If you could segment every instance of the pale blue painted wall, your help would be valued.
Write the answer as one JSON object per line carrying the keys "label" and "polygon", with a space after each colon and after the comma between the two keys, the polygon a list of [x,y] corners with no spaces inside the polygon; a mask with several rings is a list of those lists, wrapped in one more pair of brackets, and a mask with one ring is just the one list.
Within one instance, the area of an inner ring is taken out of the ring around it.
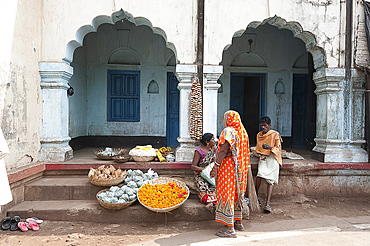
{"label": "pale blue painted wall", "polygon": [[[102,25],[99,29],[97,33],[91,33],[86,36],[84,40],[84,47],[79,49],[85,50],[75,54],[76,62],[71,63],[74,68],[74,75],[71,81],[76,92],[74,96],[70,97],[70,137],[74,137],[87,135],[132,136],[166,136],[166,114],[167,72],[174,71],[174,66],[167,66],[170,59],[174,54],[167,48],[164,39],[158,35],[153,35],[152,30],[147,27],[136,27],[131,24],[127,24],[118,23],[119,27],[111,25]],[[107,70],[129,70],[140,71],[140,122],[107,122]],[[108,64],[111,54],[125,50],[128,52],[120,52],[133,56],[130,58],[122,58],[123,61],[139,61],[141,64]],[[157,81],[159,88],[159,94],[151,94],[146,91],[151,80]],[[84,59],[87,63],[83,63]]]}
{"label": "pale blue painted wall", "polygon": [[[277,119],[279,119],[279,131],[282,136],[291,136],[292,100],[293,73],[307,73],[307,60],[304,68],[293,68],[294,63],[301,57],[299,65],[302,66],[302,59],[308,56],[300,57],[307,52],[306,51],[304,44],[300,39],[294,38],[291,31],[287,30],[278,29],[269,25],[263,25],[255,29],[247,29],[241,37],[233,39],[233,43],[231,47],[223,53],[224,74],[219,78],[223,85],[223,93],[218,93],[218,132],[220,133],[223,128],[223,113],[229,109],[230,99],[230,72],[249,73],[261,73],[266,74],[266,103],[265,101],[266,114],[271,118],[273,127],[276,127]],[[247,61],[250,66],[242,66],[243,64],[230,68],[230,65],[237,56],[245,52],[249,49],[248,40],[251,36],[253,40],[251,53],[257,54],[266,62],[266,67],[257,67],[261,63],[259,58],[250,55]],[[281,115],[277,116],[276,106],[278,99],[274,93],[275,83],[282,77],[285,84],[286,92],[282,97]],[[254,63],[257,65],[250,65]]]}

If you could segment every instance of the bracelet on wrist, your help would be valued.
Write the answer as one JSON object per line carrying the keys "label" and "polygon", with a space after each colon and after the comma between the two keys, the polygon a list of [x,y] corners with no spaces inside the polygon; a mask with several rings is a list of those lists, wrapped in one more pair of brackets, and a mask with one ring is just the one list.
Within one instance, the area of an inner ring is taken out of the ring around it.
{"label": "bracelet on wrist", "polygon": [[219,163],[215,162],[214,163],[215,165],[219,167],[221,165]]}

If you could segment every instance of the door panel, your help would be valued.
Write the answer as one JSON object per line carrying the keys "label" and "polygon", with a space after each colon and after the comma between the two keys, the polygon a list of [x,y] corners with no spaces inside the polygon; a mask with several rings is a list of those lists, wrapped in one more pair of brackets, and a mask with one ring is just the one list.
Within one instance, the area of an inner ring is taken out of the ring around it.
{"label": "door panel", "polygon": [[248,74],[234,73],[231,74],[230,97],[230,109],[235,110],[240,114],[243,124],[249,136],[250,142],[252,146],[256,144],[256,136],[259,131],[259,118],[264,115],[265,101],[264,89],[265,83],[265,74]]}
{"label": "door panel", "polygon": [[301,148],[306,146],[306,112],[307,104],[306,106],[307,98],[307,92],[308,74],[293,74],[293,88],[292,111],[292,148]]}
{"label": "door panel", "polygon": [[261,77],[245,77],[244,95],[243,114],[243,124],[249,135],[250,142],[251,146],[256,144],[256,136],[259,131],[260,103],[260,89]]}
{"label": "door panel", "polygon": [[179,145],[177,139],[179,136],[179,90],[177,89],[178,81],[176,77],[173,73],[168,73],[167,76],[167,126],[166,130],[167,138],[167,146],[175,147]]}

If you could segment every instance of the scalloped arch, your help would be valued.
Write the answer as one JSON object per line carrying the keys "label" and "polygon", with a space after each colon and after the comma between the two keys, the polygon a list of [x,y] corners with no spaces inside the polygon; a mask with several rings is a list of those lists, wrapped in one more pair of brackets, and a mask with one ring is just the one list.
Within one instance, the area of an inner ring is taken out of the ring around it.
{"label": "scalloped arch", "polygon": [[163,38],[166,44],[166,48],[170,49],[175,55],[176,63],[179,63],[175,46],[173,43],[167,41],[167,37],[165,32],[161,28],[153,27],[151,22],[147,19],[143,17],[134,17],[129,13],[122,9],[116,12],[115,12],[110,16],[98,16],[93,19],[91,25],[86,25],[79,28],[76,33],[75,39],[70,41],[67,45],[65,58],[62,60],[70,64],[73,60],[73,55],[75,50],[79,47],[83,46],[83,41],[86,35],[92,32],[97,32],[100,25],[105,24],[110,24],[114,25],[117,21],[128,21],[132,23],[136,26],[143,26],[143,25],[148,27],[153,31],[153,35],[158,35]]}
{"label": "scalloped arch", "polygon": [[[290,30],[294,37],[301,39],[305,44],[306,50],[311,53],[313,57],[314,64],[315,70],[323,67],[327,67],[326,58],[324,49],[318,46],[316,40],[315,35],[308,31],[304,31],[301,25],[297,22],[288,22],[284,19],[280,17],[275,15],[276,16],[268,18],[261,22],[257,21],[252,22],[248,25],[246,29],[240,30],[235,32],[232,39],[236,38],[241,37],[248,28],[252,28],[255,29],[264,24],[269,24],[278,28],[279,29],[283,29]],[[232,44],[229,44],[224,47],[224,52],[230,48]]]}

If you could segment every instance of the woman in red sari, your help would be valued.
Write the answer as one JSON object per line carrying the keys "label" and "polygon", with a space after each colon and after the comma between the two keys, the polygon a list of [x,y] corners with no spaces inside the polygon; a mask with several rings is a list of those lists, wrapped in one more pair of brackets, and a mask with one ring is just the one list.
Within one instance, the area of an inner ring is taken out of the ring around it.
{"label": "woman in red sari", "polygon": [[223,119],[225,128],[220,135],[218,146],[218,154],[211,176],[217,176],[216,186],[217,194],[217,201],[215,221],[226,225],[227,229],[219,232],[215,235],[222,237],[236,237],[235,229],[238,230],[244,230],[242,223],[242,213],[244,194],[246,189],[248,168],[249,164],[249,141],[247,133],[242,123],[238,112],[230,110],[225,113]]}

